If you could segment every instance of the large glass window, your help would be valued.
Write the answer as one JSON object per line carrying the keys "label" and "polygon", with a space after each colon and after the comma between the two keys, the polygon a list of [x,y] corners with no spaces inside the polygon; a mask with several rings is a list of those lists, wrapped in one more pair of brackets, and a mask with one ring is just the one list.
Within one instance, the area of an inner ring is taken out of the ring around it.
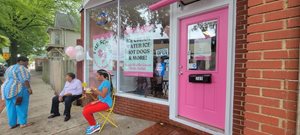
{"label": "large glass window", "polygon": [[[169,6],[156,11],[149,11],[148,6],[159,1],[160,0],[120,0],[120,9],[119,7],[120,18],[118,18],[118,5],[117,1],[112,2],[93,8],[88,11],[89,18],[88,22],[89,26],[88,30],[89,38],[89,54],[92,59],[88,60],[89,84],[93,86],[99,85],[95,79],[95,71],[98,69],[105,69],[109,71],[114,75],[113,82],[116,88],[117,80],[120,80],[118,92],[130,94],[150,98],[156,97],[154,98],[168,99],[169,65],[169,22],[170,18],[169,13]],[[117,79],[117,70],[119,67],[119,79]],[[119,65],[117,65],[118,61],[118,57],[119,55]],[[118,27],[118,20],[120,25]]]}
{"label": "large glass window", "polygon": [[115,88],[116,87],[117,73],[117,16],[117,2],[111,2],[107,4],[99,6],[88,11],[89,17],[88,16],[89,28],[88,34],[89,36],[88,51],[87,55],[88,71],[88,79],[90,87],[95,87],[99,86],[99,81],[95,80],[96,71],[100,69],[105,69],[113,75],[112,80]]}
{"label": "large glass window", "polygon": [[160,10],[151,12],[148,8],[148,6],[158,1],[156,0],[148,1],[150,0],[122,0],[120,4],[121,6],[121,40],[120,44],[121,50],[121,56],[120,66],[121,70],[120,77],[120,91],[147,97],[153,97],[167,99],[168,87],[168,79],[169,39],[168,33],[169,23],[169,8],[164,8]]}

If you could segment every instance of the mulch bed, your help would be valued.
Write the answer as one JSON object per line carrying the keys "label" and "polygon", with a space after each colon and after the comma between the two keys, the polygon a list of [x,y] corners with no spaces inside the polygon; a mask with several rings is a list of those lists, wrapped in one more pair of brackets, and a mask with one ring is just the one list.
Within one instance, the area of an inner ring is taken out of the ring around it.
{"label": "mulch bed", "polygon": [[167,124],[163,123],[164,124],[158,123],[157,123],[152,126],[144,130],[137,135],[198,135],[198,134],[187,130],[182,128]]}

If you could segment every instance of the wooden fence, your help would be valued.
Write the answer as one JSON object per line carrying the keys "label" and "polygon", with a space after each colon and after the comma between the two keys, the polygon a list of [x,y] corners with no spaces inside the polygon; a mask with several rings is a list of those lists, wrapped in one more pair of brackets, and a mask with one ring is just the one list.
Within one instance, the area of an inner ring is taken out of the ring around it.
{"label": "wooden fence", "polygon": [[63,88],[65,83],[65,77],[66,73],[71,72],[76,74],[76,63],[72,60],[48,60],[44,62],[43,63],[43,79],[46,83],[50,84],[55,91],[55,92],[59,93]]}

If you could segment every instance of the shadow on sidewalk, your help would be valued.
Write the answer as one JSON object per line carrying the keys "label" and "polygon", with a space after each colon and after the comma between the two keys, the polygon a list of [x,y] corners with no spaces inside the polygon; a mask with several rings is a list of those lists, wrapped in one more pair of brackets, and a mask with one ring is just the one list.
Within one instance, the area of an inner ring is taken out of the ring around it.
{"label": "shadow on sidewalk", "polygon": [[[82,107],[78,106],[72,106],[72,110],[71,112],[72,118],[68,122],[64,122],[64,118],[63,116],[52,119],[47,118],[50,114],[51,101],[54,93],[50,86],[43,82],[41,78],[41,73],[39,72],[31,71],[32,75],[31,84],[33,91],[33,95],[30,96],[30,100],[28,120],[30,122],[34,122],[34,125],[23,129],[18,128],[11,130],[8,126],[5,108],[0,115],[0,135],[17,135],[21,134],[40,135],[56,134],[61,135],[81,135],[85,133],[85,129],[88,125],[86,120],[82,117]],[[113,135],[111,134],[120,135],[134,135],[155,124],[154,122],[144,120],[125,116],[115,114],[111,117],[114,117],[118,125],[118,129],[108,124],[104,128],[101,134],[106,135]],[[60,103],[60,112],[64,111],[64,105]]]}

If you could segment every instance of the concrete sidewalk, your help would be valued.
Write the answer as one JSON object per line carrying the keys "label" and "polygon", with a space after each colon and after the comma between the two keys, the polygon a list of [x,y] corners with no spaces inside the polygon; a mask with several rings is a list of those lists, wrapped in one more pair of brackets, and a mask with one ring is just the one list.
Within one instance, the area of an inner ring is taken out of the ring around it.
{"label": "concrete sidewalk", "polygon": [[[63,122],[64,118],[63,116],[52,119],[46,119],[49,115],[51,103],[51,100],[54,94],[54,92],[49,85],[46,84],[42,81],[40,73],[32,72],[32,79],[31,83],[33,91],[33,94],[30,98],[29,115],[28,122],[34,122],[34,125],[23,129],[19,128],[13,129],[9,129],[7,122],[6,112],[5,108],[0,115],[0,135],[24,135],[28,134],[33,135],[46,135],[50,134],[67,135],[82,135],[85,133],[85,129],[88,125],[81,113],[82,111],[82,107],[72,106],[72,110],[71,112],[72,118],[67,122]],[[108,124],[100,134],[107,135],[133,135],[138,133],[142,131],[146,128],[151,126],[155,124],[154,122],[148,121],[120,115],[115,114],[113,116],[116,120],[119,127],[116,128]],[[64,109],[64,105],[60,103],[60,113],[62,114]],[[98,132],[94,134],[99,134]]]}

